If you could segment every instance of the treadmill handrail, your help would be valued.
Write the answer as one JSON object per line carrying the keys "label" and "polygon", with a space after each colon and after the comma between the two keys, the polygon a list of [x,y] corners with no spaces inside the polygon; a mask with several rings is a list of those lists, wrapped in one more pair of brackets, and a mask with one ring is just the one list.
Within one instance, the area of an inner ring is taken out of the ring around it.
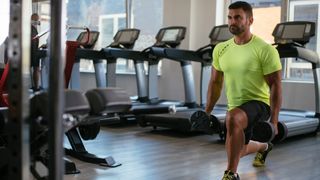
{"label": "treadmill handrail", "polygon": [[76,52],[76,59],[90,59],[94,60],[99,59],[107,59],[112,57],[107,55],[102,51],[101,51],[89,49],[78,48]]}
{"label": "treadmill handrail", "polygon": [[289,58],[287,57],[299,58],[311,63],[317,66],[313,66],[315,67],[320,67],[319,65],[320,63],[320,59],[318,53],[315,52],[309,49],[307,49],[303,47],[294,46],[293,44],[278,44],[277,49],[281,58]]}
{"label": "treadmill handrail", "polygon": [[135,60],[146,61],[154,61],[154,59],[149,56],[149,53],[133,50],[129,49],[111,48],[102,48],[102,52],[103,51],[108,55],[113,56],[111,57],[122,58]]}
{"label": "treadmill handrail", "polygon": [[[196,51],[180,49],[166,48],[152,47],[150,52],[156,56],[163,58],[167,58],[172,60],[181,62],[186,61],[193,61],[201,63],[210,64],[212,63],[212,57],[211,59],[209,55],[209,59],[205,59],[201,56],[201,52],[204,52],[202,51]],[[210,45],[208,45],[202,48],[204,49],[211,46],[212,47],[214,47]]]}

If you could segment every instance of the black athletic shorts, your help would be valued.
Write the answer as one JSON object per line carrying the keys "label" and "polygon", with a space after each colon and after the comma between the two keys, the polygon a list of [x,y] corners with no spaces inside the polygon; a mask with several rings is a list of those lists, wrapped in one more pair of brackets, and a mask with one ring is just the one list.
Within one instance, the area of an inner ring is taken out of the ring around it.
{"label": "black athletic shorts", "polygon": [[[36,40],[31,40],[31,58],[30,63],[31,67],[39,67],[40,65],[40,58],[37,57],[37,53],[39,45],[39,39],[34,39]],[[31,26],[31,39],[37,35],[38,35],[38,33],[37,29],[33,26]]]}
{"label": "black athletic shorts", "polygon": [[243,110],[246,114],[248,118],[248,125],[246,129],[244,130],[245,136],[245,144],[248,144],[253,134],[253,127],[257,122],[262,121],[266,121],[269,119],[270,115],[270,106],[260,101],[254,100],[253,100],[245,103],[238,107],[239,108]]}
{"label": "black athletic shorts", "polygon": [[32,67],[39,67],[40,65],[40,59],[34,56],[36,55],[32,54],[30,65]]}

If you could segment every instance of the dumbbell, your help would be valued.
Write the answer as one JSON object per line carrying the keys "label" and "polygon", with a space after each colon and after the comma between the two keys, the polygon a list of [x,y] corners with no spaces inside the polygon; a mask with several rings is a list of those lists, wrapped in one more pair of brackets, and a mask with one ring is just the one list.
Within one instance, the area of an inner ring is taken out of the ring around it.
{"label": "dumbbell", "polygon": [[275,131],[274,127],[271,123],[266,121],[261,121],[263,122],[258,122],[253,128],[253,135],[252,140],[258,141],[261,142],[271,142],[275,143],[279,142],[283,140],[287,137],[288,129],[287,131],[287,126],[282,122],[278,122],[278,133],[279,134],[275,135]]}
{"label": "dumbbell", "polygon": [[211,115],[209,116],[206,112],[202,111],[196,111],[191,115],[190,120],[191,127],[191,131],[198,131],[206,133],[211,135],[215,133],[220,133],[222,126],[221,128],[221,124],[217,118],[213,115]]}

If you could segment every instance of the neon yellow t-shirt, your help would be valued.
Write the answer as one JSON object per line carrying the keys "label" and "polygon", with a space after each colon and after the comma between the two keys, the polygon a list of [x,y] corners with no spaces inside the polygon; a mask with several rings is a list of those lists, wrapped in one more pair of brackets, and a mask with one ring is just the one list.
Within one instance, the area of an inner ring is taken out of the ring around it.
{"label": "neon yellow t-shirt", "polygon": [[258,37],[254,35],[249,42],[243,45],[238,45],[234,42],[234,38],[219,44],[215,47],[213,54],[213,65],[216,70],[223,72],[224,76],[225,86],[228,103],[228,109],[230,110],[250,100],[258,100],[270,105],[270,96],[269,87],[264,78],[265,75],[281,70],[281,64],[279,55],[276,49]]}

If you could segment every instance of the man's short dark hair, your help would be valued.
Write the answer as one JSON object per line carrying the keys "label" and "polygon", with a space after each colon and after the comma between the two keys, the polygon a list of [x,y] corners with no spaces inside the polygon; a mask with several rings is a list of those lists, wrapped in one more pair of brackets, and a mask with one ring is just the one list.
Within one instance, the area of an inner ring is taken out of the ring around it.
{"label": "man's short dark hair", "polygon": [[232,9],[243,9],[243,10],[247,15],[247,17],[251,17],[253,16],[252,7],[250,4],[244,1],[237,1],[229,5],[229,10]]}

